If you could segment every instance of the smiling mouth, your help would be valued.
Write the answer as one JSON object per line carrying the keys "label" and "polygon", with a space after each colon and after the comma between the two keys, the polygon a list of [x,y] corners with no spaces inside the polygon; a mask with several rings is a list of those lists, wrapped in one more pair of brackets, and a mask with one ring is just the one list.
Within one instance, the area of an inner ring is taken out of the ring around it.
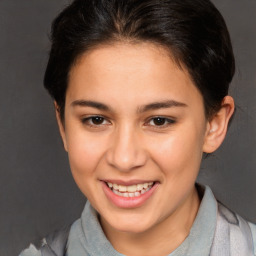
{"label": "smiling mouth", "polygon": [[142,195],[148,191],[154,186],[155,182],[150,182],[138,184],[130,185],[131,186],[119,185],[114,183],[106,182],[107,186],[111,189],[113,193],[119,196],[128,198],[128,197],[132,198],[133,197],[138,197]]}

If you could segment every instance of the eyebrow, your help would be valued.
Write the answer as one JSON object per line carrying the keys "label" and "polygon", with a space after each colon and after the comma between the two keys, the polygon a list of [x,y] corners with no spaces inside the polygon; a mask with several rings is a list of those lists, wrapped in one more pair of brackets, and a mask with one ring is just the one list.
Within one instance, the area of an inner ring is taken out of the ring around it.
{"label": "eyebrow", "polygon": [[165,100],[167,101],[155,102],[151,103],[138,108],[138,113],[143,113],[152,110],[156,110],[165,108],[178,107],[186,107],[188,106],[184,103],[173,100]]}
{"label": "eyebrow", "polygon": [[[188,106],[184,103],[173,100],[165,100],[167,101],[152,102],[154,103],[147,104],[142,106],[137,109],[137,113],[143,113],[152,110],[156,110],[165,108],[178,107],[186,107]],[[72,102],[71,105],[72,106],[77,107],[75,106],[86,107],[90,107],[94,108],[108,112],[111,112],[112,110],[110,107],[102,103],[94,101],[82,100],[76,100]]]}
{"label": "eyebrow", "polygon": [[111,111],[110,107],[109,107],[106,105],[102,103],[93,101],[83,100],[76,100],[72,102],[71,105],[71,106],[90,107],[105,111],[109,111],[109,112]]}

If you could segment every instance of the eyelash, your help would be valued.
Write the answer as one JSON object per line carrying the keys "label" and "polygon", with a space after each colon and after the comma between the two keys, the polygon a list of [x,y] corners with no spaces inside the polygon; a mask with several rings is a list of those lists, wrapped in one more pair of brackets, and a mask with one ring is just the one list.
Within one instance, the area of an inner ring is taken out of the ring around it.
{"label": "eyelash", "polygon": [[102,121],[106,121],[107,120],[106,118],[102,116],[97,115],[95,116],[90,116],[82,119],[82,123],[86,125],[87,125],[92,128],[96,128],[96,129],[101,127],[102,126],[106,124],[100,124],[96,125],[98,124],[93,124],[92,121],[93,118],[99,118],[104,120]]}
{"label": "eyelash", "polygon": [[[156,117],[152,117],[145,123],[149,124],[149,126],[151,126],[157,129],[161,129],[166,128],[174,124],[175,123],[177,122],[173,119],[171,119],[166,117],[158,116],[154,116]],[[155,125],[157,124],[151,125],[150,124],[150,122],[153,122],[157,120],[157,119],[160,120],[160,124],[162,120],[165,123],[161,125]]]}
{"label": "eyelash", "polygon": [[[151,126],[155,129],[161,129],[166,128],[176,123],[176,120],[165,117],[159,116],[155,116],[150,118],[146,121],[146,126]],[[107,120],[104,116],[96,115],[94,116],[90,116],[82,119],[82,123],[90,127],[91,128],[97,129],[98,128],[102,128],[102,126],[108,125],[112,123],[108,121]],[[98,118],[102,120],[103,122],[106,121],[109,123],[107,124],[93,124],[92,122],[93,118]],[[150,125],[150,122],[155,121],[158,119],[161,119],[157,121],[164,121],[164,124],[162,125]]]}

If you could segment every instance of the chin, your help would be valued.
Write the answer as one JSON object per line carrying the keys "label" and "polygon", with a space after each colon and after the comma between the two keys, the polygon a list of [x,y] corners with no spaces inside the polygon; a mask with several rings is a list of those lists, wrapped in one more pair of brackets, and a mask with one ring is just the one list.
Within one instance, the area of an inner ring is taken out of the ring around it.
{"label": "chin", "polygon": [[120,217],[116,217],[112,216],[110,220],[106,219],[107,225],[109,225],[114,229],[120,232],[124,232],[128,233],[139,234],[144,232],[148,230],[154,226],[154,221],[145,219],[145,215],[142,215],[144,216],[138,218],[138,216],[134,217],[134,216],[124,214],[124,215]]}
{"label": "chin", "polygon": [[140,234],[145,232],[149,229],[151,228],[145,225],[137,225],[137,223],[136,223],[132,225],[117,225],[114,227],[112,227],[120,232],[136,234]]}

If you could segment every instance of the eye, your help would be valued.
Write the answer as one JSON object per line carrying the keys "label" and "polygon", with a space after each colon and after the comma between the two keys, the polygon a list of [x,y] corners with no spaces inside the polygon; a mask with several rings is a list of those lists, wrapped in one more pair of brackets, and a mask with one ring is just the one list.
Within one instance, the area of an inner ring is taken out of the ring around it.
{"label": "eye", "polygon": [[160,117],[161,116],[157,117],[154,117],[150,119],[147,123],[148,123],[148,125],[161,128],[166,127],[170,125],[175,123],[175,120],[168,118],[164,117]]}
{"label": "eye", "polygon": [[91,127],[94,127],[106,125],[110,124],[111,123],[104,118],[105,117],[99,116],[89,116],[91,117],[86,117],[82,119],[82,123]]}

